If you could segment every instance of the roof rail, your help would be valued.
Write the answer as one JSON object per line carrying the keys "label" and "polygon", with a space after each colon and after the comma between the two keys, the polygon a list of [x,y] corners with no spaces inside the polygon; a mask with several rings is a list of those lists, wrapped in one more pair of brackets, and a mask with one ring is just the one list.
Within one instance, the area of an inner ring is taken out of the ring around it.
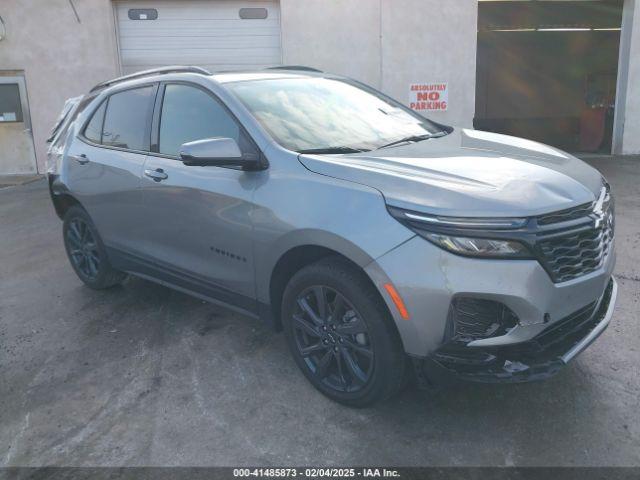
{"label": "roof rail", "polygon": [[299,65],[280,65],[282,66],[278,66],[268,67],[265,69],[269,70],[296,70],[323,73],[321,70],[311,67]]}
{"label": "roof rail", "polygon": [[206,75],[210,75],[212,73],[203,68],[194,66],[166,66],[134,73],[100,83],[93,87],[90,91],[91,92],[108,87],[121,82],[143,77],[157,74],[180,73],[196,73]]}

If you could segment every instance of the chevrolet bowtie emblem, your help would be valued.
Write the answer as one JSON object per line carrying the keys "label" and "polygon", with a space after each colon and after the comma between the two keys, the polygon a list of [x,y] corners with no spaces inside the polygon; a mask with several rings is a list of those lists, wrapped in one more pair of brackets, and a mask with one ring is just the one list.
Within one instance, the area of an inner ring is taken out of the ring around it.
{"label": "chevrolet bowtie emblem", "polygon": [[596,229],[601,227],[603,222],[605,219],[605,213],[604,209],[605,201],[607,197],[607,192],[605,187],[603,187],[596,203],[593,210],[594,226]]}

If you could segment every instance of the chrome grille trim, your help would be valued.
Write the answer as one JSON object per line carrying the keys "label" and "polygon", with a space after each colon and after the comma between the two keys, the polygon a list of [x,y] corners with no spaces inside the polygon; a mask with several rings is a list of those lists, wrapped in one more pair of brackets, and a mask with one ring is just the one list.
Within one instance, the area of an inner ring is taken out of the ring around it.
{"label": "chrome grille trim", "polygon": [[[553,232],[539,232],[536,243],[536,248],[541,262],[555,283],[565,282],[588,274],[600,268],[604,263],[611,249],[614,237],[613,203],[609,201],[609,192],[603,189],[602,199],[606,198],[606,202],[599,201],[588,204],[589,208],[585,209],[586,204],[573,208],[541,216],[537,218],[538,225],[547,225],[554,224]],[[575,225],[575,220],[584,220],[579,228],[573,228],[563,231],[563,225]]]}

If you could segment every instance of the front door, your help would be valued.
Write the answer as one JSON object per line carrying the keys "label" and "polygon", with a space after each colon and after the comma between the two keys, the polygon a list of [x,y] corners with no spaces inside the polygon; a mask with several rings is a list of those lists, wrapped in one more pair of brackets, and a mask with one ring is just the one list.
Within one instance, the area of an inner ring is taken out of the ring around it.
{"label": "front door", "polygon": [[38,172],[37,167],[25,84],[23,76],[4,76],[0,74],[0,174],[34,174]]}
{"label": "front door", "polygon": [[169,282],[247,310],[255,310],[255,295],[251,214],[253,193],[258,174],[233,168],[185,166],[178,156],[181,145],[191,141],[215,137],[232,138],[237,141],[243,153],[258,153],[256,148],[236,120],[211,92],[190,84],[170,83],[160,88],[156,108],[158,112],[154,125],[156,152],[150,152],[145,163],[142,183],[143,211],[142,215],[144,240],[142,250],[151,257],[156,265],[164,269]]}

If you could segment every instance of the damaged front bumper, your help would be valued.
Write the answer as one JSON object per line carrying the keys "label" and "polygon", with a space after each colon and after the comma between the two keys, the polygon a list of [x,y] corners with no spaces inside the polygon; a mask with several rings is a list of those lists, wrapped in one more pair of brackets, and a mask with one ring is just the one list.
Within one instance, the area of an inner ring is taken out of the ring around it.
{"label": "damaged front bumper", "polygon": [[607,327],[611,319],[617,295],[617,282],[611,277],[602,295],[599,299],[552,324],[534,337],[526,341],[504,345],[488,345],[472,346],[473,342],[464,342],[453,340],[439,347],[426,358],[414,359],[419,384],[426,387],[436,384],[449,384],[458,381],[467,381],[489,383],[518,383],[546,379],[555,374],[564,366],[593,342]]}

